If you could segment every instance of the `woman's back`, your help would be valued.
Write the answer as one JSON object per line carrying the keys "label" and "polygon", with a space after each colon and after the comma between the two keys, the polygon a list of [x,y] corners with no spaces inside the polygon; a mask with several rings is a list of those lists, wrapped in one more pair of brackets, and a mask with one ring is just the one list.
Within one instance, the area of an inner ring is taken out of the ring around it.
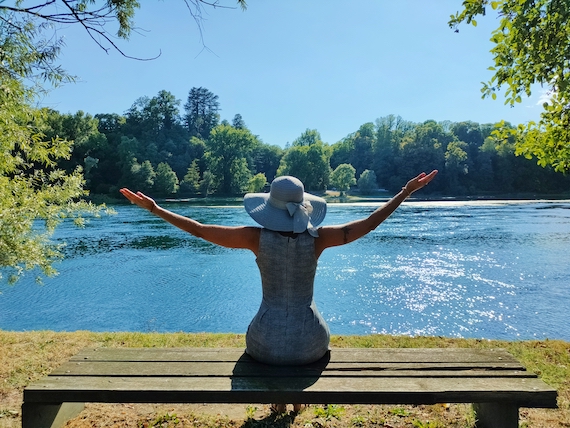
{"label": "woman's back", "polygon": [[296,365],[309,363],[321,358],[328,351],[329,337],[328,327],[316,307],[313,298],[313,287],[317,264],[314,248],[314,238],[307,232],[298,234],[294,237],[286,236],[278,232],[262,229],[260,237],[257,261],[262,279],[263,297],[258,313],[250,324],[246,338],[248,353],[258,360],[271,364]]}

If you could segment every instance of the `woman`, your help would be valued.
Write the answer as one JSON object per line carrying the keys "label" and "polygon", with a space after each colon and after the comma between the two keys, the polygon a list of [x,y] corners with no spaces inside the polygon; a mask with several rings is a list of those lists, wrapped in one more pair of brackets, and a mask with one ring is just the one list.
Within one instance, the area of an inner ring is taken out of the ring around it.
{"label": "woman", "polygon": [[[384,221],[411,194],[428,184],[438,174],[435,170],[428,174],[422,173],[407,182],[400,192],[366,218],[339,225],[318,227],[326,215],[326,203],[324,199],[304,192],[304,187],[301,181],[294,177],[286,176],[276,178],[272,183],[270,193],[251,193],[244,196],[244,205],[247,212],[263,228],[246,226],[234,227],[202,224],[192,219],[178,215],[157,205],[155,201],[140,192],[134,193],[127,189],[121,189],[121,193],[134,204],[146,209],[182,230],[213,243],[227,247],[249,249],[257,256],[256,260],[261,273],[263,296],[259,310],[249,326],[246,336],[246,352],[261,363],[283,365],[303,365],[319,360],[327,353],[329,344],[329,329],[313,301],[313,287],[318,258],[326,248],[347,244],[367,234]],[[286,411],[286,405],[274,405],[274,410],[281,412]],[[300,405],[295,405],[294,409],[298,411]]]}

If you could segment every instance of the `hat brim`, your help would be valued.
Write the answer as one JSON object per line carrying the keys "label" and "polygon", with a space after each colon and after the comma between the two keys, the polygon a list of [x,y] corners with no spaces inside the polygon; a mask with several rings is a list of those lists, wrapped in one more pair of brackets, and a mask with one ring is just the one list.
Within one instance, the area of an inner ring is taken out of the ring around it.
{"label": "hat brim", "polygon": [[[244,196],[244,205],[247,213],[260,225],[270,230],[281,232],[293,232],[293,218],[287,210],[280,209],[269,203],[269,193],[249,193]],[[317,227],[324,219],[327,209],[326,201],[323,198],[304,192],[304,201],[308,201],[312,204],[313,209],[310,215],[310,221],[313,227]]]}

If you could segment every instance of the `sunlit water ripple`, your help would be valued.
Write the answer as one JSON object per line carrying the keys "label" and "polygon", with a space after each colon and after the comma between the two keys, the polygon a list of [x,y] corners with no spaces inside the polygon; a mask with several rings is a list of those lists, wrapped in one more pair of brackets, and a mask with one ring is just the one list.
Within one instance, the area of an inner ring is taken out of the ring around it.
{"label": "sunlit water ripple", "polygon": [[[499,202],[408,202],[374,232],[351,244],[326,250],[320,258],[315,289],[315,299],[333,334],[364,334],[377,333],[506,339],[553,338],[570,340],[568,325],[570,306],[570,201],[505,201]],[[0,283],[0,329],[21,331],[44,329],[58,330],[129,331],[245,332],[261,300],[260,280],[254,257],[250,252],[217,247],[181,232],[149,214],[132,206],[118,205],[116,215],[91,220],[83,230],[66,223],[57,233],[55,239],[67,242],[64,261],[56,265],[61,274],[37,286],[31,273],[14,286]],[[231,225],[254,224],[241,207],[200,207],[187,204],[171,204],[169,208],[203,222]],[[330,204],[325,224],[343,223],[370,214],[379,204]]]}

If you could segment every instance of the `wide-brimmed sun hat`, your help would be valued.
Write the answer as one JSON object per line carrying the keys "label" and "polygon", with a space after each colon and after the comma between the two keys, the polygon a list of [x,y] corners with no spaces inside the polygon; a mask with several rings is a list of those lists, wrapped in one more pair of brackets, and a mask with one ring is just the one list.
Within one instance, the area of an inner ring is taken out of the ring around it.
{"label": "wide-brimmed sun hat", "polygon": [[301,233],[307,230],[314,237],[318,236],[316,228],[323,220],[326,214],[327,205],[323,198],[305,192],[303,183],[295,177],[289,176],[281,176],[272,181],[269,193],[249,193],[244,196],[244,205],[247,213],[258,223],[262,226],[273,231]]}

